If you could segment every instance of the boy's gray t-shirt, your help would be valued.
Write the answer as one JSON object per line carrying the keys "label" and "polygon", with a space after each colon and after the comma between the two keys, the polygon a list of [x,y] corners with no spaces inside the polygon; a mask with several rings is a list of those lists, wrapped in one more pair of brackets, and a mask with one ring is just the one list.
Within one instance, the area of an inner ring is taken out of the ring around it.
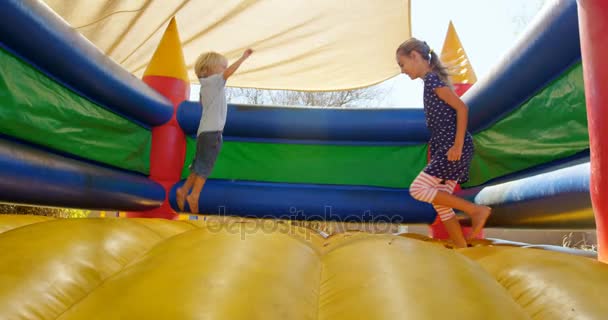
{"label": "boy's gray t-shirt", "polygon": [[223,131],[226,122],[227,108],[225,89],[226,81],[221,73],[204,78],[199,79],[201,85],[200,94],[200,100],[203,110],[197,133],[197,135],[202,132]]}

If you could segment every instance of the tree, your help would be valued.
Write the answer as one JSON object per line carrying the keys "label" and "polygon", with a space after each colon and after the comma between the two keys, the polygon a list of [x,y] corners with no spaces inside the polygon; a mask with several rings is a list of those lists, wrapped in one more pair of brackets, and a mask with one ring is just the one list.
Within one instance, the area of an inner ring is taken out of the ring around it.
{"label": "tree", "polygon": [[367,88],[342,91],[312,92],[280,90],[266,90],[246,88],[227,88],[227,95],[228,100],[235,103],[240,103],[260,105],[264,104],[292,106],[343,107],[372,106],[385,98],[387,91],[376,86]]}

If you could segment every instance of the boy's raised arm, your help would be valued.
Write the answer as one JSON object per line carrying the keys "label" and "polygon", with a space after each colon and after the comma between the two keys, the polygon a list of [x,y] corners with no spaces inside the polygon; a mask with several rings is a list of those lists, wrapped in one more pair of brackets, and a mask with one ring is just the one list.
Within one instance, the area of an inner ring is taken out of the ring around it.
{"label": "boy's raised arm", "polygon": [[240,58],[231,65],[224,71],[223,76],[226,81],[240,66],[253,52],[253,50],[251,49],[247,49]]}

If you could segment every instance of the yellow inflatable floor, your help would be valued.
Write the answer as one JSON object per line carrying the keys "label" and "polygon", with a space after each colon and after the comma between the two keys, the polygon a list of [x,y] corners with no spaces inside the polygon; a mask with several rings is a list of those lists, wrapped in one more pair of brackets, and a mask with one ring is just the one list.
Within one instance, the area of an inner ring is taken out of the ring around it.
{"label": "yellow inflatable floor", "polygon": [[282,223],[217,223],[209,221],[176,221],[137,219],[87,219],[57,220],[32,216],[0,215],[0,319],[337,319],[506,319],[608,319],[608,266],[588,258],[543,250],[512,247],[484,246],[455,251],[436,244],[406,236],[376,235],[363,233],[339,234],[325,239],[312,231]]}

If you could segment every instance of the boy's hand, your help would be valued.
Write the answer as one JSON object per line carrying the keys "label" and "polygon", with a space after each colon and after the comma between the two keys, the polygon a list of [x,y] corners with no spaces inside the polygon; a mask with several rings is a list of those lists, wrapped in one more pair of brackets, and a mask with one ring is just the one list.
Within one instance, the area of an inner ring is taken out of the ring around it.
{"label": "boy's hand", "polygon": [[250,49],[245,50],[245,51],[242,56],[244,58],[248,58],[253,52],[253,50],[249,48]]}
{"label": "boy's hand", "polygon": [[241,57],[226,69],[223,74],[224,79],[227,80],[240,66],[253,52],[253,50],[249,48],[249,49],[245,50]]}

